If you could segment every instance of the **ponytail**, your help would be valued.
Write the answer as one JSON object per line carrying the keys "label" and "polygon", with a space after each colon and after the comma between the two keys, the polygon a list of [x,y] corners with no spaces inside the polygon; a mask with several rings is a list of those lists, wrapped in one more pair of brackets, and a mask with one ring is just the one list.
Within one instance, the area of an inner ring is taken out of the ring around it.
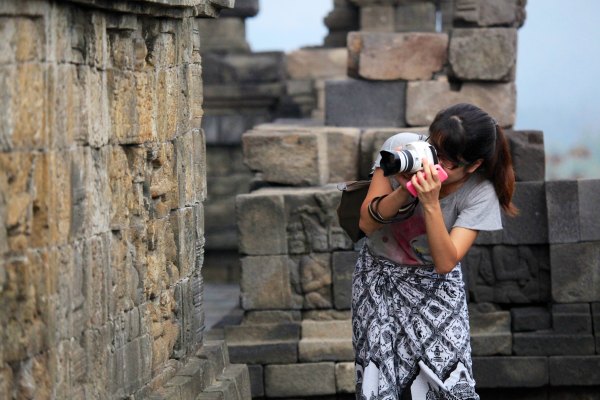
{"label": "ponytail", "polygon": [[515,177],[509,145],[502,129],[492,117],[480,108],[468,103],[460,103],[439,111],[429,128],[430,135],[429,140],[443,156],[451,161],[469,165],[483,159],[479,172],[492,183],[503,211],[510,216],[517,216],[518,210],[512,202],[515,185]]}
{"label": "ponytail", "polygon": [[501,127],[496,123],[495,155],[489,159],[484,169],[486,177],[492,182],[499,200],[501,206],[505,213],[510,216],[516,216],[518,213],[518,208],[513,204],[512,199],[515,187],[515,176],[508,142]]}

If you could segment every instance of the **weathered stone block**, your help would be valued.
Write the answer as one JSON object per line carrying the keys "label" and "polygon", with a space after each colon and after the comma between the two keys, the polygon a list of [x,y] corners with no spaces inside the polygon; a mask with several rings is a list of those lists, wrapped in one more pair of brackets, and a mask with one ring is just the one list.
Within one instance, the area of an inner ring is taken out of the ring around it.
{"label": "weathered stone block", "polygon": [[286,323],[266,324],[248,324],[237,326],[227,326],[224,328],[225,334],[225,338],[228,344],[235,343],[245,343],[279,341],[298,341],[300,338],[300,323]]}
{"label": "weathered stone block", "polygon": [[[59,149],[63,149],[72,147],[79,130],[86,124],[83,120],[87,115],[83,106],[86,102],[82,96],[81,87],[78,80],[77,73],[77,68],[75,65],[67,64],[65,65],[49,65],[47,74],[48,84],[48,102],[51,106],[48,112],[48,130],[51,132],[61,132],[61,135],[54,134],[50,135],[48,144],[50,148]],[[78,111],[74,110],[78,107]]]}
{"label": "weathered stone block", "polygon": [[509,142],[513,164],[517,181],[545,181],[545,157],[543,135],[542,131],[518,131],[506,130],[505,134]]}
{"label": "weathered stone block", "polygon": [[[108,102],[110,110],[110,121],[112,124],[112,134],[115,141],[120,144],[140,144],[153,139],[152,135],[153,131],[146,126],[143,130],[139,127],[138,117],[137,84],[144,86],[145,81],[137,79],[142,77],[129,70],[110,69],[107,73],[106,77],[108,88]],[[97,120],[102,116],[94,116],[90,115],[90,123],[101,122]],[[93,81],[87,83],[90,89],[94,87]],[[89,79],[95,79],[94,73],[89,73]],[[172,108],[166,107],[172,110],[176,110],[176,102]],[[175,71],[175,80],[171,85],[176,85],[177,83]],[[90,113],[94,111],[91,108]]]}
{"label": "weathered stone block", "polygon": [[[204,400],[208,400],[204,397],[206,393],[214,396],[215,394],[219,397],[207,397],[212,400],[215,399],[222,400],[239,398],[235,382],[228,380],[218,380],[207,388],[204,393],[202,393],[195,399]],[[178,398],[173,400],[179,400]]]}
{"label": "weathered stone block", "polygon": [[341,194],[334,184],[317,188],[307,188],[273,189],[273,192],[285,194],[286,228],[289,254],[298,255],[306,255],[312,253],[327,253],[337,249],[352,249],[352,243],[339,225],[336,210]]}
{"label": "weathered stone block", "polygon": [[[67,151],[60,152],[45,152],[36,157],[32,177],[32,201],[31,230],[29,238],[31,246],[40,248],[52,244],[65,244],[68,238],[71,220],[71,191],[70,182],[71,152]],[[14,206],[9,196],[8,201],[9,209],[6,211],[13,212]],[[23,197],[17,197],[14,201],[20,202]],[[26,207],[30,204],[26,203],[19,206]],[[14,176],[11,171],[7,177]],[[6,193],[10,193],[8,187]],[[9,215],[9,218],[15,217]]]}
{"label": "weathered stone block", "polygon": [[344,339],[348,340],[351,339],[352,331],[351,320],[346,320],[326,321],[306,320],[302,321],[302,339]]}
{"label": "weathered stone block", "polygon": [[266,82],[277,82],[284,79],[284,54],[281,52],[263,52],[259,53],[239,54],[241,53],[208,53],[204,55],[203,61],[202,76],[205,84],[254,84]]}
{"label": "weathered stone block", "polygon": [[459,91],[452,90],[450,84],[442,79],[434,81],[421,81],[409,82],[406,90],[406,121],[409,126],[426,126],[430,125],[438,111],[454,104],[464,102],[475,104],[493,116],[502,127],[512,126],[515,122],[516,96],[514,83],[477,83],[467,82],[463,83]]}
{"label": "weathered stone block", "polygon": [[431,79],[432,75],[441,70],[447,60],[448,35],[443,33],[387,33],[365,32],[351,32],[348,36],[348,76],[373,80],[424,80]]}
{"label": "weathered stone block", "polygon": [[326,125],[341,126],[370,127],[384,126],[389,127],[398,127],[405,126],[405,104],[406,82],[374,82],[349,79],[350,80],[326,81],[326,96],[325,119]]}
{"label": "weathered stone block", "polygon": [[600,356],[564,356],[560,357],[549,357],[549,368],[550,384],[556,386],[585,386],[600,385]]}
{"label": "weathered stone block", "polygon": [[[171,140],[177,135],[177,113],[173,111],[178,108],[178,82],[177,69],[171,68],[158,70],[156,80],[157,87],[156,91],[157,103],[163,106],[156,109],[156,131],[157,139],[162,142]],[[127,108],[120,111],[126,113]]]}
{"label": "weathered stone block", "polygon": [[198,20],[197,25],[199,29],[202,40],[202,53],[213,51],[246,52],[250,50],[245,36],[246,32],[244,19],[236,18],[224,18],[216,20],[203,18]]}
{"label": "weathered stone block", "polygon": [[590,307],[590,304],[586,303],[578,303],[574,304],[552,304],[552,312],[553,328],[557,333],[580,334],[592,333],[592,319]]}
{"label": "weathered stone block", "polygon": [[242,306],[245,310],[258,309],[288,309],[294,306],[292,297],[290,275],[290,259],[286,256],[259,256],[255,257],[243,257],[242,262],[241,293],[241,300]]}
{"label": "weathered stone block", "polygon": [[407,4],[400,4],[396,6],[395,25],[395,32],[436,32],[436,4],[433,2],[417,2],[419,3]]}
{"label": "weathered stone block", "polygon": [[548,358],[544,357],[473,357],[473,367],[474,377],[477,383],[478,387],[485,388],[512,387],[540,387],[548,384],[549,379],[548,370]]}
{"label": "weathered stone block", "polygon": [[199,195],[202,195],[203,189],[200,182],[201,176],[196,176],[195,172],[199,170],[197,163],[196,157],[201,155],[194,152],[194,135],[190,132],[176,138],[174,142],[175,160],[175,169],[177,178],[176,182],[177,186],[178,200],[177,206],[180,208],[194,205],[198,200]]}
{"label": "weathered stone block", "polygon": [[510,310],[511,314],[512,328],[513,332],[522,332],[544,330],[548,330],[552,327],[551,314],[547,308],[543,307],[515,307]]}
{"label": "weathered stone block", "polygon": [[481,26],[493,26],[498,25],[515,26],[519,26],[523,23],[524,13],[523,9],[525,5],[517,0],[455,0],[454,21]]}
{"label": "weathered stone block", "polygon": [[355,386],[356,375],[355,370],[355,366],[353,362],[343,362],[341,363],[336,363],[335,368],[336,383],[336,387],[337,393],[355,393],[356,385]]}
{"label": "weathered stone block", "polygon": [[347,55],[347,51],[342,48],[337,49],[302,49],[293,51],[286,55],[286,66],[288,75],[291,79],[300,80],[310,79],[310,80],[342,77],[346,77]]}
{"label": "weathered stone block", "polygon": [[269,365],[265,367],[265,393],[267,397],[317,396],[321,395],[331,395],[336,393],[336,388],[334,363],[324,362],[322,363],[309,363],[282,365]]}
{"label": "weathered stone block", "polygon": [[499,28],[465,29],[456,28],[452,32],[448,55],[453,75],[459,79],[468,80],[513,81],[515,76],[517,33],[516,28]]}
{"label": "weathered stone block", "polygon": [[329,176],[328,182],[333,183],[357,179],[358,175],[359,153],[360,130],[353,128],[335,128],[323,128],[320,133],[327,137],[327,153]]}
{"label": "weathered stone block", "polygon": [[303,339],[298,344],[299,360],[302,362],[338,361],[348,361],[353,360],[355,356],[351,340],[321,339]]}
{"label": "weathered stone block", "polygon": [[[242,254],[256,255],[287,254],[288,250],[286,236],[286,215],[284,205],[284,197],[280,194],[271,194],[258,191],[254,193],[245,195],[238,195],[236,198],[236,211],[239,233],[239,249]],[[256,234],[260,231],[260,235]]]}
{"label": "weathered stone block", "polygon": [[332,268],[333,288],[334,304],[336,309],[348,309],[351,307],[352,285],[352,277],[355,265],[358,258],[358,252],[334,252],[332,255]]}
{"label": "weathered stone block", "polygon": [[564,244],[558,244],[550,245],[551,272],[552,274],[552,298],[558,303],[596,302],[600,300],[600,246],[598,242],[582,242],[584,243]]}
{"label": "weathered stone block", "polygon": [[335,321],[351,319],[351,310],[343,310],[327,309],[325,310],[306,310],[302,312],[302,318],[305,320],[326,321],[330,321],[337,320]]}
{"label": "weathered stone block", "polygon": [[6,39],[1,48],[0,64],[11,64],[17,62],[21,63],[28,62],[44,61],[46,54],[46,43],[45,32],[42,19],[22,16],[2,16],[0,26],[0,32]]}
{"label": "weathered stone block", "polygon": [[250,112],[243,111],[234,113],[230,112],[222,113],[214,113],[208,109],[202,120],[202,125],[206,135],[206,139],[207,143],[213,146],[220,145],[239,145],[242,141],[241,139],[243,134],[258,124],[264,123],[269,121],[273,118],[268,110],[257,109]]}
{"label": "weathered stone block", "polygon": [[513,354],[521,356],[576,355],[595,354],[595,347],[594,338],[591,334],[560,334],[549,331],[542,332],[513,333]]}
{"label": "weathered stone block", "polygon": [[323,134],[305,129],[300,128],[293,131],[285,129],[280,131],[270,130],[255,130],[245,133],[242,137],[242,143],[244,151],[244,160],[250,169],[262,173],[262,178],[268,182],[300,186],[325,184],[329,179],[329,174],[327,158],[327,139]]}
{"label": "weathered stone block", "polygon": [[[471,248],[464,260],[468,273],[468,287],[474,301],[479,302],[518,303],[536,303],[548,301],[550,297],[550,271],[547,247],[525,246],[496,246],[492,248],[477,246]],[[520,260],[516,264],[515,260]]]}
{"label": "weathered stone block", "polygon": [[210,362],[216,376],[220,375],[223,371],[230,363],[228,348],[224,341],[214,340],[205,340],[197,354],[197,356],[202,359],[207,360]]}
{"label": "weathered stone block", "polygon": [[45,321],[46,307],[42,301],[43,296],[50,296],[48,282],[44,280],[42,260],[37,257],[33,252],[18,257],[10,257],[3,265],[4,279],[3,301],[5,305],[3,312],[3,331],[2,338],[5,342],[2,347],[3,351],[2,359],[6,362],[16,362],[27,358],[30,354],[42,352],[45,346],[46,329],[49,321]]}
{"label": "weathered stone block", "polygon": [[548,213],[548,237],[550,244],[561,243],[574,243],[579,241],[580,235],[580,228],[579,224],[580,220],[579,214],[578,183],[574,181],[552,181],[546,182],[546,201]]}
{"label": "weathered stone block", "polygon": [[228,344],[232,362],[248,364],[279,364],[296,363],[298,360],[298,341],[271,341],[267,342],[243,342]]}
{"label": "weathered stone block", "polygon": [[297,293],[303,298],[303,309],[326,309],[332,307],[332,294],[331,285],[332,281],[330,259],[329,254],[324,254],[314,253],[308,255],[300,256],[297,262],[297,279],[294,275],[293,282]]}
{"label": "weathered stone block", "polygon": [[505,311],[487,312],[475,312],[473,310],[469,312],[471,331],[471,343],[473,355],[478,356],[494,355],[498,354],[503,355],[510,355],[512,352],[512,337],[510,327],[510,313]]}
{"label": "weathered stone block", "polygon": [[29,150],[38,149],[44,149],[48,143],[48,133],[45,121],[48,107],[46,91],[47,92],[46,65],[38,63],[24,63],[24,64],[4,66],[0,67],[0,88],[3,94],[0,104],[5,111],[0,120],[3,125],[0,129],[0,149],[4,150],[15,149]]}
{"label": "weathered stone block", "polygon": [[266,311],[249,311],[245,312],[244,318],[242,324],[263,324],[280,323],[297,322],[301,321],[301,315],[300,311],[294,310],[283,311],[281,310],[270,310]]}
{"label": "weathered stone block", "polygon": [[349,361],[354,359],[354,353],[352,345],[352,329],[350,320],[342,321],[318,321],[304,320],[302,323],[302,338],[298,344],[300,361],[310,362],[327,361]]}
{"label": "weathered stone block", "polygon": [[549,229],[548,227],[552,220],[551,214],[546,212],[547,200],[547,191],[545,187],[546,183],[539,181],[537,182],[517,182],[515,186],[515,192],[513,196],[513,202],[520,211],[516,217],[508,217],[503,214],[503,243],[510,244],[544,244],[548,242]]}
{"label": "weathered stone block", "polygon": [[395,8],[391,5],[368,5],[360,8],[360,31],[385,32],[394,32],[395,28]]}
{"label": "weathered stone block", "polygon": [[251,395],[253,398],[258,397],[264,397],[264,369],[262,365],[258,364],[252,364],[247,366],[249,374],[251,391]]}
{"label": "weathered stone block", "polygon": [[579,208],[578,212],[579,216],[579,225],[580,241],[596,241],[600,240],[600,217],[598,216],[597,203],[597,199],[600,198],[600,180],[596,179],[592,180],[577,180]]}

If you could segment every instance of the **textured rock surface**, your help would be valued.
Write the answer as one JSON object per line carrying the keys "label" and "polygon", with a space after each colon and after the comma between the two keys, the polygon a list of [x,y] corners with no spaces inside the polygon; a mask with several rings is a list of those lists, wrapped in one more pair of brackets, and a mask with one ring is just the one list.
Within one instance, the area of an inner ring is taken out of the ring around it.
{"label": "textured rock surface", "polygon": [[513,28],[486,28],[482,29],[453,29],[449,50],[449,60],[454,76],[460,80],[507,81],[514,80],[517,47],[517,30]]}
{"label": "textured rock surface", "polygon": [[515,121],[516,99],[515,87],[514,83],[479,83],[465,82],[459,91],[454,91],[448,82],[443,80],[435,81],[417,81],[409,82],[407,86],[406,103],[406,121],[409,126],[425,126],[430,124],[438,111],[453,104],[464,102],[476,104],[494,117],[502,127],[513,126]]}
{"label": "textured rock surface", "polygon": [[432,33],[385,33],[363,32],[353,32],[348,35],[348,75],[357,78],[372,80],[427,80],[442,69],[447,60],[448,35]]}
{"label": "textured rock surface", "polygon": [[[196,16],[216,16],[221,8],[233,6],[233,1],[142,1],[135,4],[123,1],[82,0],[73,2],[27,1],[4,1],[0,7],[0,30],[5,41],[0,47],[0,104],[3,109],[0,138],[0,295],[2,303],[0,345],[0,398],[146,398],[156,391],[189,393],[193,397],[213,382],[198,380],[196,385],[187,378],[209,372],[194,355],[203,343],[202,267],[204,239],[204,200],[206,196],[206,168],[204,134],[199,125],[202,114],[202,85],[199,31]],[[189,367],[196,372],[175,377]]]}

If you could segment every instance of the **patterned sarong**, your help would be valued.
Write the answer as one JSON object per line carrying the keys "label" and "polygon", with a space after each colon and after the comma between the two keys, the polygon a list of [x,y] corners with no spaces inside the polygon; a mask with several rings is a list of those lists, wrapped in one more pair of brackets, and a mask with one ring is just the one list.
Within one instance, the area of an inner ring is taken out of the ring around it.
{"label": "patterned sarong", "polygon": [[356,387],[357,399],[374,400],[411,399],[420,400],[469,399],[478,400],[473,379],[467,305],[460,265],[447,275],[436,274],[432,265],[423,267],[398,265],[386,259],[373,256],[365,244],[359,257],[353,277],[352,302],[353,343],[356,356]]}

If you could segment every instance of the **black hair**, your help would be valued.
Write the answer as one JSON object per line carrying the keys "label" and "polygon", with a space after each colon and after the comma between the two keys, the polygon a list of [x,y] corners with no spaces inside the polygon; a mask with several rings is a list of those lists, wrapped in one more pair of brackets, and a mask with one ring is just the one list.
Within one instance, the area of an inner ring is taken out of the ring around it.
{"label": "black hair", "polygon": [[512,202],[512,197],[514,192],[515,178],[509,146],[502,129],[490,115],[481,109],[471,104],[461,103],[442,110],[437,114],[429,129],[429,140],[437,149],[440,157],[447,159],[456,163],[471,164],[481,159],[480,172],[492,182],[503,210],[509,215],[516,215],[518,211]]}

